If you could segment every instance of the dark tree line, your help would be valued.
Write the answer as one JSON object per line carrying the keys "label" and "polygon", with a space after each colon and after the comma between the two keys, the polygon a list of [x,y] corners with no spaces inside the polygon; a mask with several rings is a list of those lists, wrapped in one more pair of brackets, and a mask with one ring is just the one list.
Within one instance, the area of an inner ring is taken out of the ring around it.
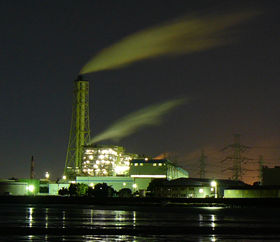
{"label": "dark tree line", "polygon": [[131,197],[132,193],[130,189],[128,188],[124,188],[122,189],[118,192],[114,190],[111,186],[109,186],[105,183],[100,183],[95,185],[94,188],[89,186],[85,184],[77,183],[79,184],[71,184],[67,190],[67,188],[63,188],[58,191],[59,195],[78,196],[84,196],[101,198],[110,197]]}

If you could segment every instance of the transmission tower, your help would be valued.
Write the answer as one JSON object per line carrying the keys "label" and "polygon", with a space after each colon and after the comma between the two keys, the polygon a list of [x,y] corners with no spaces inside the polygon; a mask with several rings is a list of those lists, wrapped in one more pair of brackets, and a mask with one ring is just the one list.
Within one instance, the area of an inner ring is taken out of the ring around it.
{"label": "transmission tower", "polygon": [[64,171],[64,175],[65,175],[69,178],[74,178],[78,175],[82,173],[82,158],[83,150],[85,145],[90,139],[89,109],[89,81],[83,80],[81,76],[78,76],[78,79],[74,81],[73,100],[72,112],[72,116],[69,140]]}
{"label": "transmission tower", "polygon": [[232,161],[232,167],[228,169],[232,170],[232,179],[235,180],[240,180],[242,179],[243,171],[242,164],[248,161],[249,159],[243,156],[243,153],[247,151],[249,148],[250,147],[240,144],[240,136],[239,134],[235,134],[234,137],[234,143],[223,148],[223,152],[225,150],[231,150],[231,155],[227,156],[222,162],[227,161]]}
{"label": "transmission tower", "polygon": [[261,156],[260,154],[258,163],[259,165],[259,181],[262,182],[263,178],[263,168],[264,162],[262,154]]}
{"label": "transmission tower", "polygon": [[205,171],[206,166],[206,162],[207,156],[205,156],[203,148],[201,151],[201,155],[199,160],[200,164],[200,171],[199,175],[200,173],[200,178],[205,178],[206,170]]}

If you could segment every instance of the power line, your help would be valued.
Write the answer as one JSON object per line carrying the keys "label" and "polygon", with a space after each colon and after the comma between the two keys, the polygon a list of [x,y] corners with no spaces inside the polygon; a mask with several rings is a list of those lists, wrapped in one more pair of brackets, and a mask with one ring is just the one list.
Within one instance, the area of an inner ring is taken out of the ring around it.
{"label": "power line", "polygon": [[[242,164],[246,163],[250,159],[244,156],[243,157],[243,153],[247,151],[250,148],[240,143],[240,136],[239,134],[235,134],[234,137],[234,143],[223,148],[223,151],[230,149],[231,151],[231,155],[227,156],[222,162],[230,160],[232,161],[232,165],[229,169],[228,167],[227,169],[232,171],[232,179],[235,180],[241,180],[244,172],[244,168],[242,168]],[[226,168],[222,171],[225,172]]]}

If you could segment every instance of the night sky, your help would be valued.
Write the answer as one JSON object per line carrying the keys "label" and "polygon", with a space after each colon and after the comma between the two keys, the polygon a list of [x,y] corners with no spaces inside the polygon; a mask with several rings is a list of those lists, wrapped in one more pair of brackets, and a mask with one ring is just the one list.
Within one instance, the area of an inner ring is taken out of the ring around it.
{"label": "night sky", "polygon": [[199,177],[199,156],[202,148],[208,157],[206,175],[210,178],[227,178],[231,176],[231,171],[221,172],[232,164],[219,162],[227,155],[220,150],[233,142],[233,134],[240,133],[242,143],[251,147],[246,156],[251,159],[245,166],[248,170],[244,175],[244,181],[250,182],[257,181],[257,161],[260,154],[264,156],[265,164],[269,166],[280,165],[280,86],[279,79],[280,69],[279,48],[280,30],[280,1],[225,1],[186,1],[70,1],[1,1],[0,2],[0,27],[1,31],[0,44],[0,105],[1,161],[0,178],[20,177],[29,177],[30,159],[34,154],[36,178],[43,178],[45,170],[50,172],[52,178],[61,177],[64,167],[71,121],[73,82],[86,62],[103,49],[136,32],[185,15],[196,13],[220,13],[224,10],[250,8],[259,11],[259,15],[234,27],[233,33],[229,32],[227,38],[234,34],[234,40],[226,45],[186,55],[158,58],[140,61],[120,69],[98,72],[87,75],[90,80],[90,119],[92,136],[101,132],[117,120],[129,113],[150,105],[181,97],[191,98],[191,102],[175,109],[164,117],[164,122],[159,126],[146,128],[118,142],[108,141],[102,143],[124,146],[128,152],[148,155],[153,157],[168,151],[177,163],[189,171],[192,177]]}

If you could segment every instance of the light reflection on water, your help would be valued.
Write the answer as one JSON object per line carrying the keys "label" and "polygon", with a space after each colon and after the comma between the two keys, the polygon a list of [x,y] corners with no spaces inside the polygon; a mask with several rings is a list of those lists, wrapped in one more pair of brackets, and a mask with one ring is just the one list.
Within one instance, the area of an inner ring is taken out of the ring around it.
{"label": "light reflection on water", "polygon": [[29,207],[28,210],[28,221],[29,227],[32,227],[33,215],[32,217],[34,208],[33,207]]}
{"label": "light reflection on water", "polygon": [[[2,204],[0,207],[0,228],[8,227],[19,228],[42,229],[54,229],[55,232],[48,234],[31,234],[21,235],[14,234],[14,241],[23,239],[31,241],[44,240],[56,240],[56,239],[68,241],[106,241],[110,240],[117,241],[167,241],[184,241],[187,235],[181,234],[168,234],[169,228],[188,228],[192,227],[199,228],[210,228],[213,233],[206,235],[202,235],[196,234],[191,236],[200,241],[219,241],[221,236],[214,233],[216,228],[252,227],[258,227],[261,229],[265,227],[278,227],[280,230],[280,210],[274,210],[250,209],[245,210],[239,209],[213,208],[170,208],[142,207],[134,209],[126,207],[108,210],[86,205],[31,205],[9,204]],[[106,235],[106,229],[112,229],[120,231],[127,229],[133,230],[140,228],[155,229],[160,228],[163,233],[162,235],[158,234],[146,236],[123,234],[111,234]],[[77,235],[58,235],[62,229],[69,229],[77,232]],[[103,229],[104,235],[91,235],[91,229]],[[80,234],[79,229],[86,229],[88,234]],[[0,241],[5,241],[4,236],[0,232]],[[192,238],[188,234],[187,238]]]}

